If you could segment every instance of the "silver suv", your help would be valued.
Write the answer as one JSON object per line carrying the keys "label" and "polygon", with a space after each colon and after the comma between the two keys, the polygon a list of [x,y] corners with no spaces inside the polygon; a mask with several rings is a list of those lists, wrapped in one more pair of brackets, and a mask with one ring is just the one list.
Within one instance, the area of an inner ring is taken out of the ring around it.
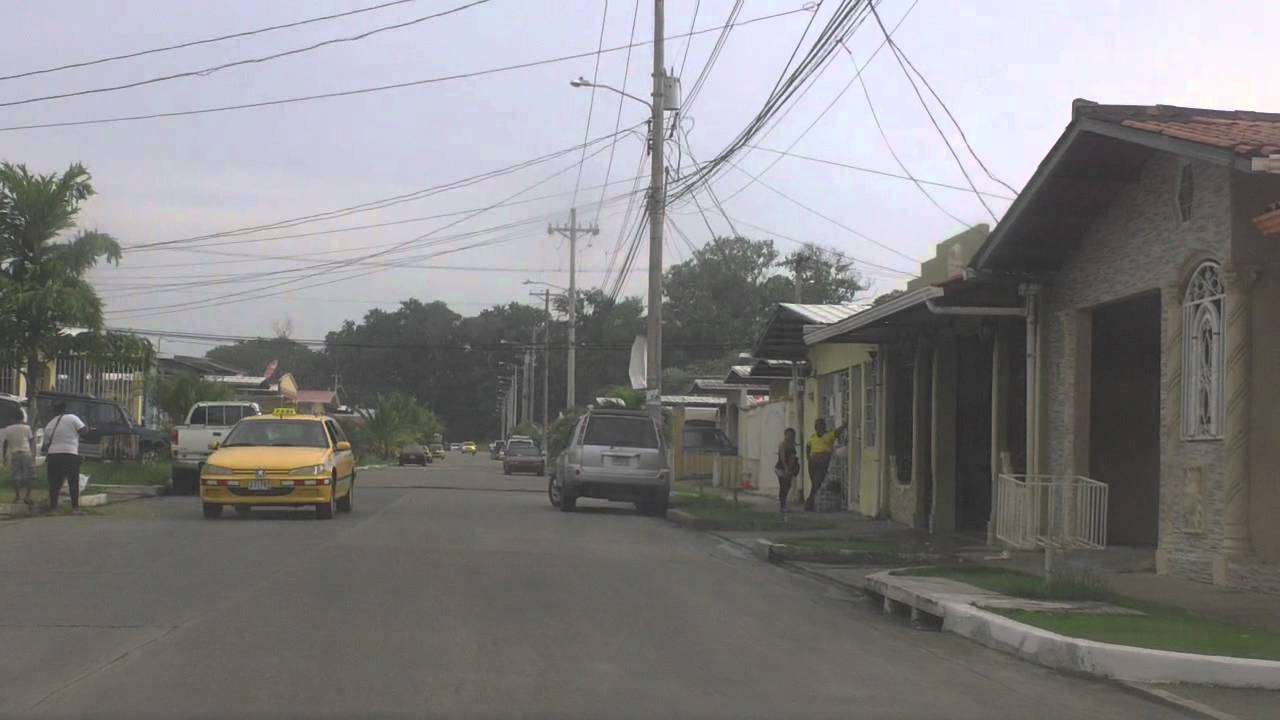
{"label": "silver suv", "polygon": [[641,411],[600,408],[590,410],[577,422],[569,443],[556,460],[550,477],[548,493],[551,504],[566,512],[574,511],[578,497],[586,497],[634,503],[646,515],[665,516],[670,492],[671,474],[660,434],[648,415]]}

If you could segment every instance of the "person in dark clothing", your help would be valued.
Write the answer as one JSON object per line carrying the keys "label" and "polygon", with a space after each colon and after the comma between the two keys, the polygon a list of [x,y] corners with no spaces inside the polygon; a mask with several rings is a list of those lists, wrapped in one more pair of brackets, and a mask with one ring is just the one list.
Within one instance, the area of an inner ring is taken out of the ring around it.
{"label": "person in dark clothing", "polygon": [[63,482],[67,484],[73,510],[79,510],[80,485],[79,481],[80,459],[79,451],[80,433],[87,425],[77,416],[66,412],[66,404],[58,401],[53,407],[55,415],[44,428],[46,462],[49,492],[49,512],[56,511]]}
{"label": "person in dark clothing", "polygon": [[788,497],[795,479],[800,474],[800,462],[796,446],[796,433],[794,428],[787,428],[784,433],[784,438],[778,447],[775,471],[779,484],[779,495],[780,511],[784,513],[788,512]]}

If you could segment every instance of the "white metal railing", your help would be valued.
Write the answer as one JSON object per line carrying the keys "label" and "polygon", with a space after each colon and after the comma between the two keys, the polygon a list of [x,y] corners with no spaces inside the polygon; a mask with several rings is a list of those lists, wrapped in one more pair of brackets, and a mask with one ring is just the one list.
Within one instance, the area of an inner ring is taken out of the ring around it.
{"label": "white metal railing", "polygon": [[1104,549],[1107,537],[1107,513],[1109,489],[1107,484],[1087,477],[1068,475],[1031,475],[999,474],[996,487],[996,537],[1009,546],[1020,549],[1034,549],[1039,546],[1060,549]]}

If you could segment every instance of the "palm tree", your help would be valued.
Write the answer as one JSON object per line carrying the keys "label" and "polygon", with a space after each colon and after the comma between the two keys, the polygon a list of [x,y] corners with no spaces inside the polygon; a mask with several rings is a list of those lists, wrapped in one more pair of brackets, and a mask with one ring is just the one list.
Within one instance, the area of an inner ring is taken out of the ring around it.
{"label": "palm tree", "polygon": [[0,162],[0,359],[25,368],[30,416],[35,417],[35,390],[42,386],[42,360],[55,356],[63,344],[62,329],[83,328],[100,337],[103,322],[102,301],[84,275],[102,259],[118,264],[122,247],[110,236],[102,232],[81,230],[65,241],[59,237],[74,226],[81,204],[94,193],[89,172],[77,162],[61,174],[33,175],[24,165]]}

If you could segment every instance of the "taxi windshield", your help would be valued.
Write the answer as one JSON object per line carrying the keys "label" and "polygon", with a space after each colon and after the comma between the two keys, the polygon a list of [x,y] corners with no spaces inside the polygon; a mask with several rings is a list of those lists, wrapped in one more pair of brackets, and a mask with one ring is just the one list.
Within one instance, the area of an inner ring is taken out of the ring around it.
{"label": "taxi windshield", "polygon": [[309,447],[324,448],[328,447],[328,441],[321,423],[283,420],[252,420],[239,423],[228,436],[222,447],[250,446],[292,447]]}

